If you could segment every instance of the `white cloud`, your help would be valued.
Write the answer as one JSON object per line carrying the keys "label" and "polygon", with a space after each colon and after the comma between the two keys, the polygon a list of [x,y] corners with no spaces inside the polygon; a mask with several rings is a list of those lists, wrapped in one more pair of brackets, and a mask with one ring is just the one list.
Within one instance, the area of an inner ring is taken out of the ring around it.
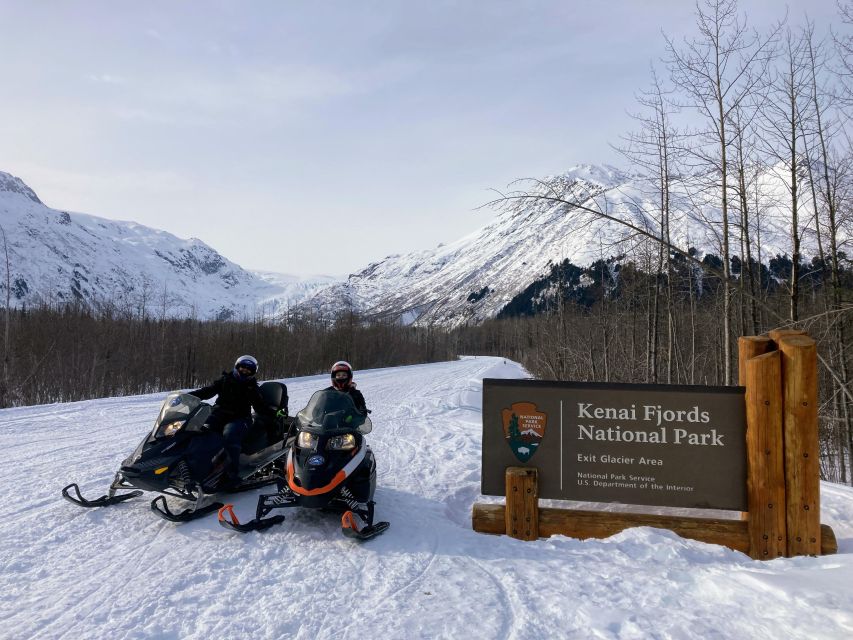
{"label": "white cloud", "polygon": [[92,82],[107,84],[115,84],[122,85],[128,83],[125,78],[115,75],[103,73],[105,74],[90,74],[86,76],[86,79]]}

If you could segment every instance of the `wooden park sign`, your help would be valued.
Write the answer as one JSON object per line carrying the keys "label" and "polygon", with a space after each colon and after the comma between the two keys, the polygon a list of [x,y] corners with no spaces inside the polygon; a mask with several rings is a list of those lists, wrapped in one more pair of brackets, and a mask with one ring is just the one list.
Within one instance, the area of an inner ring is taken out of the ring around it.
{"label": "wooden park sign", "polygon": [[[740,387],[605,384],[484,379],[482,494],[506,496],[506,504],[474,504],[473,529],[485,533],[501,533],[527,540],[558,534],[579,538],[606,537],[633,526],[665,527],[687,538],[725,545],[760,559],[836,552],[837,547],[832,529],[820,525],[817,414],[817,365],[815,341],[798,331],[777,331],[769,338],[741,337],[739,357]],[[538,508],[539,498],[732,511],[740,515],[733,519]]]}

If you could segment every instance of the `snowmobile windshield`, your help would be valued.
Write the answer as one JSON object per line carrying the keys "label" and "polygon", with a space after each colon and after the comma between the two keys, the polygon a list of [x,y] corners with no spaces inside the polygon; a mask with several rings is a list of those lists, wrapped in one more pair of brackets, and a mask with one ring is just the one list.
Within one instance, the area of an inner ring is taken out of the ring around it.
{"label": "snowmobile windshield", "polygon": [[350,395],[344,392],[331,389],[325,389],[314,393],[306,407],[297,414],[297,421],[300,429],[315,434],[343,433],[357,431],[363,434],[369,433],[372,428],[371,419],[358,411]]}
{"label": "snowmobile windshield", "polygon": [[182,424],[190,417],[198,414],[197,410],[202,403],[201,399],[195,396],[178,392],[172,392],[164,401],[154,427],[155,434],[161,426],[172,425],[176,423]]}

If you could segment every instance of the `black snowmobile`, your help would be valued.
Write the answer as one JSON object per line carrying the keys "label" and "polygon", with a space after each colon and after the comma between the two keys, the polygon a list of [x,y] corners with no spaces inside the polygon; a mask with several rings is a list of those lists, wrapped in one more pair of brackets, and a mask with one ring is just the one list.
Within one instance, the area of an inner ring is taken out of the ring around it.
{"label": "black snowmobile", "polygon": [[[213,409],[210,405],[189,394],[174,392],[166,397],[153,428],[130,456],[123,461],[106,495],[91,501],[83,497],[76,482],[62,489],[63,497],[81,507],[96,507],[113,505],[142,495],[145,490],[162,493],[151,502],[151,508],[159,517],[176,522],[189,521],[221,508],[224,504],[211,500],[225,472],[225,458],[222,435],[202,428]],[[229,488],[232,492],[248,490],[275,483],[281,476],[282,457],[286,452],[284,445],[288,429],[293,422],[291,418],[255,415],[252,426],[243,441],[239,464],[239,483]],[[286,388],[280,383],[270,381],[260,385],[261,398],[274,415],[286,403]],[[191,506],[179,513],[171,512],[166,501],[167,496],[187,501]]]}
{"label": "black snowmobile", "polygon": [[346,536],[362,540],[369,539],[385,531],[390,526],[388,522],[374,522],[374,495],[376,483],[376,465],[374,455],[363,437],[373,429],[370,418],[357,410],[350,394],[333,389],[324,389],[313,394],[307,406],[297,414],[286,448],[287,452],[284,477],[279,480],[277,493],[259,496],[254,520],[241,525],[234,512],[232,504],[225,505],[219,511],[219,522],[223,527],[242,532],[259,530],[284,521],[284,515],[266,516],[275,509],[293,507],[304,507],[331,511],[341,515],[342,531]]}

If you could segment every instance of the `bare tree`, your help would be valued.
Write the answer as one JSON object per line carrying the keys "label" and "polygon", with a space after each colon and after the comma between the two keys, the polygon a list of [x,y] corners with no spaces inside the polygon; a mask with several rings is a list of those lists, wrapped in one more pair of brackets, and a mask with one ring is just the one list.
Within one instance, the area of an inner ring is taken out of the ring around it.
{"label": "bare tree", "polygon": [[769,73],[763,86],[769,98],[763,103],[764,117],[761,121],[766,136],[763,140],[767,155],[773,162],[774,171],[786,173],[780,177],[788,192],[790,209],[791,265],[789,284],[789,319],[793,322],[799,320],[798,308],[800,296],[801,238],[802,233],[800,217],[801,201],[801,157],[804,151],[804,136],[813,116],[807,57],[807,47],[803,36],[794,34],[789,27],[785,35],[779,67]]}
{"label": "bare tree", "polygon": [[731,118],[732,124],[732,139],[735,157],[734,164],[736,177],[734,187],[739,208],[740,220],[738,227],[741,244],[741,270],[739,284],[741,292],[741,313],[745,314],[749,309],[749,320],[743,319],[742,323],[746,330],[756,335],[760,332],[756,302],[757,292],[753,253],[753,242],[752,229],[757,226],[757,216],[753,219],[752,213],[751,196],[759,188],[756,170],[758,162],[754,154],[753,123],[757,110],[751,111],[741,104],[733,110]]}
{"label": "bare tree", "polygon": [[[616,147],[640,172],[652,189],[647,195],[658,204],[658,210],[651,213],[658,232],[667,243],[671,242],[671,226],[672,184],[678,171],[678,161],[682,149],[680,132],[675,128],[671,118],[678,111],[667,99],[671,91],[665,88],[653,68],[650,88],[637,96],[637,101],[644,111],[632,116],[638,124],[638,130],[625,137],[623,145]],[[666,337],[666,382],[672,381],[674,363],[675,323],[673,312],[672,271],[671,254],[665,244],[656,244],[657,259],[656,272],[664,275],[667,332]],[[650,381],[658,381],[658,353],[659,333],[658,329],[659,305],[661,289],[659,279],[652,281],[652,299],[649,305],[648,322],[648,361]]]}
{"label": "bare tree", "polygon": [[[808,164],[814,210],[814,222],[818,240],[821,241],[821,262],[829,267],[832,296],[828,307],[839,315],[833,325],[832,348],[838,353],[830,355],[841,379],[835,384],[847,386],[849,381],[847,334],[847,324],[845,314],[841,313],[842,303],[839,244],[841,240],[838,193],[840,167],[847,163],[840,162],[834,149],[839,127],[838,119],[833,114],[835,106],[832,92],[826,88],[825,70],[827,66],[825,45],[821,42],[815,42],[814,25],[808,21],[803,32],[804,53],[807,66],[807,79],[809,90],[809,101],[813,116],[809,133],[806,137]],[[837,392],[832,395],[835,414],[841,422],[832,425],[838,432],[845,431],[844,444],[840,449],[848,448],[848,455],[853,452],[853,417],[850,410],[850,402]],[[842,481],[846,482],[847,470],[843,453],[840,457],[840,473]],[[827,252],[823,250],[824,239],[827,244]]]}
{"label": "bare tree", "polygon": [[[853,34],[832,34],[836,46],[838,65],[837,74],[841,82],[838,97],[848,109],[853,105],[853,59]],[[842,24],[849,26],[853,25],[853,2],[839,3],[839,10]]]}
{"label": "bare tree", "polygon": [[700,35],[679,45],[667,37],[668,64],[673,82],[685,95],[684,106],[694,109],[706,124],[699,132],[698,140],[704,143],[691,148],[696,162],[710,174],[712,170],[720,180],[717,185],[722,219],[723,301],[724,384],[730,384],[732,369],[731,294],[731,266],[729,197],[730,169],[728,156],[730,141],[728,126],[732,110],[752,98],[759,81],[770,62],[778,26],[766,38],[748,31],[744,21],[739,18],[736,0],[705,0],[697,6],[697,25]]}

